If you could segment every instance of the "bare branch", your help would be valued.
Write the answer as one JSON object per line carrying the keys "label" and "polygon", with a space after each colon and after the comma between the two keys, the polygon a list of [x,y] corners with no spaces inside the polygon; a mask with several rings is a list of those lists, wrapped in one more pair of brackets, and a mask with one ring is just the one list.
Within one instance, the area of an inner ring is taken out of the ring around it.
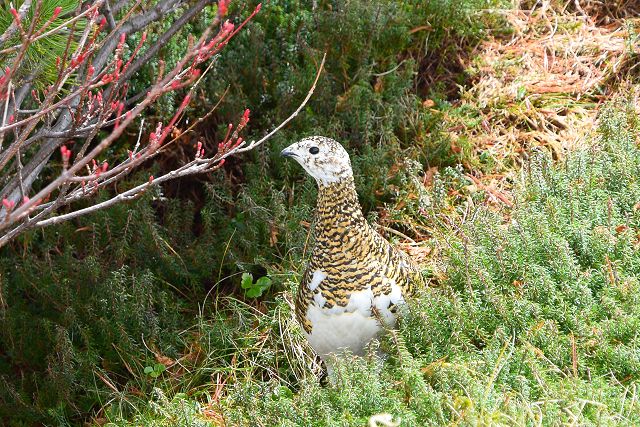
{"label": "bare branch", "polygon": [[159,37],[154,44],[154,45],[147,49],[144,54],[135,61],[127,70],[123,75],[123,80],[127,80],[146,63],[157,54],[160,48],[166,44],[184,25],[203,9],[204,7],[213,2],[210,0],[201,0],[194,5],[171,25],[169,29]]}
{"label": "bare branch", "polygon": [[[10,66],[0,80],[0,139],[7,137],[9,143],[3,151],[0,147],[0,181],[4,186],[1,192],[0,223],[0,247],[25,230],[56,223],[136,197],[149,188],[178,177],[211,171],[223,166],[224,158],[245,144],[239,134],[249,120],[249,109],[245,112],[234,132],[227,135],[212,158],[206,158],[201,142],[197,148],[194,159],[166,174],[94,206],[51,217],[56,210],[79,200],[90,198],[101,188],[111,185],[163,151],[174,141],[170,136],[190,101],[194,88],[211,68],[211,62],[202,74],[199,66],[217,55],[237,32],[260,10],[260,6],[238,27],[227,21],[216,30],[222,18],[219,14],[197,40],[190,40],[190,47],[171,70],[160,69],[156,81],[138,95],[128,96],[128,80],[146,63],[191,19],[214,0],[200,0],[179,15],[153,45],[141,50],[146,38],[146,32],[128,58],[124,57],[126,36],[144,30],[147,26],[179,8],[184,0],[161,0],[149,9],[141,9],[142,0],[137,0],[129,6],[127,1],[95,0],[86,8],[79,7],[62,23],[50,29],[60,9],[56,8],[53,16],[40,19],[40,2],[24,9],[29,25],[24,23],[16,11],[12,11],[21,43],[1,50],[8,58]],[[162,95],[185,88],[190,90],[167,125],[159,123],[146,139],[141,126],[136,146],[126,159],[116,159],[112,165],[97,158],[150,106]],[[68,33],[65,50],[56,62],[57,78],[43,91],[31,91],[32,81],[38,78],[37,72],[22,81],[13,81],[13,77],[21,74],[22,59],[33,42],[60,32]],[[29,199],[30,190],[59,149],[62,168],[61,173],[39,184],[40,190]],[[20,107],[29,94],[36,107],[25,110]],[[109,135],[99,140],[93,141],[105,127],[109,127]],[[99,36],[104,27],[112,30],[105,36]],[[136,99],[134,106],[124,103],[126,99]],[[226,14],[227,7],[219,9],[219,13]],[[98,14],[99,7],[105,17]]]}
{"label": "bare branch", "polygon": [[[80,210],[75,211],[36,222],[35,226],[40,227],[44,227],[62,222],[109,207],[121,202],[135,199],[153,187],[177,178],[214,171],[221,166],[222,160],[232,155],[248,151],[262,144],[272,137],[298,115],[301,110],[305,107],[313,94],[320,76],[323,70],[326,57],[326,54],[324,54],[315,78],[305,97],[295,111],[274,129],[258,141],[254,141],[245,147],[241,148],[239,147],[226,153],[215,156],[209,159],[195,159],[179,168],[166,174],[139,185],[125,192],[119,194],[107,200]],[[0,248],[4,243],[0,237]]]}

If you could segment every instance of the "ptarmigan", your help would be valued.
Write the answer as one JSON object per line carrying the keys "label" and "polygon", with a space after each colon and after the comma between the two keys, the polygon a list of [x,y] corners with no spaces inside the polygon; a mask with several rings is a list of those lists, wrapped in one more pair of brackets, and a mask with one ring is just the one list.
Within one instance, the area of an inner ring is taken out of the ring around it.
{"label": "ptarmigan", "polygon": [[356,355],[364,354],[366,345],[383,329],[381,323],[391,326],[395,325],[397,306],[404,302],[405,297],[411,294],[415,284],[422,283],[422,277],[418,268],[405,253],[397,250],[370,226],[364,217],[357,197],[349,155],[339,143],[327,137],[313,136],[292,144],[281,152],[282,156],[293,158],[316,180],[319,188],[314,229],[315,246],[300,285],[296,301],[296,315],[312,347],[331,371],[331,354],[338,354],[345,349]]}

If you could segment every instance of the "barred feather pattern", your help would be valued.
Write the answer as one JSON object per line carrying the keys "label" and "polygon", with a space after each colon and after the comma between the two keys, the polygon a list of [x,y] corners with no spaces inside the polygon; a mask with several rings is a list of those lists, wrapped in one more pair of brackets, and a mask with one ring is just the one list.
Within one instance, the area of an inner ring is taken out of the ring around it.
{"label": "barred feather pattern", "polygon": [[[296,299],[296,316],[308,336],[312,333],[314,325],[309,315],[311,311],[338,316],[362,309],[362,304],[350,304],[357,294],[372,295],[369,311],[365,309],[364,316],[395,323],[396,307],[392,295],[399,288],[403,298],[412,294],[416,284],[421,284],[423,280],[419,269],[406,254],[396,249],[370,226],[362,214],[352,175],[340,181],[320,186],[319,190],[314,228],[314,247]],[[391,313],[393,318],[381,319],[377,311],[384,310],[387,316]],[[354,348],[354,354],[360,349]]]}

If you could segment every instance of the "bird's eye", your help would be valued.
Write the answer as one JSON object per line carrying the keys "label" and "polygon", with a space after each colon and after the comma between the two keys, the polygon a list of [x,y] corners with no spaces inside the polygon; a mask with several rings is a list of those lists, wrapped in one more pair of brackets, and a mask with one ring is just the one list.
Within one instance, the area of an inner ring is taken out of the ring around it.
{"label": "bird's eye", "polygon": [[319,153],[319,148],[314,146],[309,149],[309,153],[314,154],[314,155],[318,153]]}

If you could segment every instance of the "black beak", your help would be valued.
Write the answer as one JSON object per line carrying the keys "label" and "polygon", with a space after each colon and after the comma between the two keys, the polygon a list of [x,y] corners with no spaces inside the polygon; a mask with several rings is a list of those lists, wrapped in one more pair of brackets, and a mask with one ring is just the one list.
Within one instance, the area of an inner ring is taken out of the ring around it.
{"label": "black beak", "polygon": [[280,155],[284,157],[295,157],[297,156],[294,152],[290,151],[286,148],[285,149],[281,151]]}

